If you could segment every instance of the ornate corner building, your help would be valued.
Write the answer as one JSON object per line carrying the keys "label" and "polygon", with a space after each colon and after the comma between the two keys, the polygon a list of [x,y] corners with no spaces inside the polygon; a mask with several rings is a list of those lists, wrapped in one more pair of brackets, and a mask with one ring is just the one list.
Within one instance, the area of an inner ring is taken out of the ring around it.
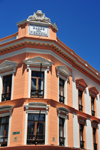
{"label": "ornate corner building", "polygon": [[43,12],[39,10],[27,19],[17,23],[18,28],[18,32],[14,34],[1,39],[0,40],[0,150],[15,150],[19,149],[30,150],[46,150],[50,150],[54,149],[57,150],[61,149],[66,150],[79,150],[83,149],[90,150],[100,150],[100,73],[96,70],[80,57],[72,50],[59,40],[56,34],[58,29],[56,24],[54,24],[42,13]]}

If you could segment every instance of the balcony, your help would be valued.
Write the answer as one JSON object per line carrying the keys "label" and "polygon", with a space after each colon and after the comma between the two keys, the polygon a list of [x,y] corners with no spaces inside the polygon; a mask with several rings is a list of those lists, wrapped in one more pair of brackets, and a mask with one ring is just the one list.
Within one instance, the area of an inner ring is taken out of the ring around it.
{"label": "balcony", "polygon": [[83,111],[83,106],[79,104],[79,111]]}
{"label": "balcony", "polygon": [[59,102],[64,103],[64,101],[65,97],[60,95],[59,96]]}
{"label": "balcony", "polygon": [[7,146],[8,137],[7,136],[5,137],[0,137],[0,147]]}
{"label": "balcony", "polygon": [[65,146],[65,137],[59,137],[59,146]]}
{"label": "balcony", "polygon": [[2,103],[4,101],[7,101],[11,99],[11,93],[3,93],[5,94],[1,94]]}
{"label": "balcony", "polygon": [[80,141],[80,148],[84,149],[84,141]]}
{"label": "balcony", "polygon": [[94,143],[94,150],[97,150],[97,145],[98,144]]}
{"label": "balcony", "polygon": [[31,98],[44,98],[44,90],[31,90]]}
{"label": "balcony", "polygon": [[44,144],[45,142],[45,135],[38,135],[40,134],[36,135],[29,135],[28,133],[27,140],[27,144],[36,144],[34,145],[40,144]]}
{"label": "balcony", "polygon": [[92,110],[92,116],[95,116],[95,111]]}

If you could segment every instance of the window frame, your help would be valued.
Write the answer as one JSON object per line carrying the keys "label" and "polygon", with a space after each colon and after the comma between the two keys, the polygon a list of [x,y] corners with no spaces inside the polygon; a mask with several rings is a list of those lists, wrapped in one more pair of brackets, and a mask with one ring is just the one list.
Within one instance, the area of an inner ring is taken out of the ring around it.
{"label": "window frame", "polygon": [[68,115],[70,111],[66,108],[62,107],[59,107],[57,108],[58,112],[58,147],[59,145],[59,118],[63,118],[64,120],[64,139],[65,137],[64,145],[65,143],[64,147],[67,147],[68,145],[68,141],[67,136],[68,138],[67,133],[67,115]]}
{"label": "window frame", "polygon": [[[24,138],[24,145],[27,145],[27,133],[28,129],[27,129],[28,115],[30,113],[35,114],[39,114],[40,110],[40,109],[44,108],[42,109],[46,109],[45,110],[41,110],[41,114],[45,114],[45,141],[44,145],[47,145],[48,143],[48,112],[49,106],[45,103],[35,102],[31,102],[33,103],[27,103],[29,104],[25,105],[24,106],[26,110],[25,111],[25,123]],[[37,108],[37,110],[33,110],[33,108]],[[30,107],[30,111],[29,109]]]}
{"label": "window frame", "polygon": [[[12,110],[13,106],[9,105],[4,105],[6,106],[0,106],[0,118],[3,117],[9,116],[9,120],[8,131],[8,135],[7,146],[9,146],[10,140],[10,136],[11,132],[10,134],[11,126],[11,120]],[[4,110],[4,114],[3,112]],[[5,112],[6,111],[8,112]],[[1,145],[1,147],[2,147],[2,146]]]}
{"label": "window frame", "polygon": [[10,100],[14,99],[13,98],[13,94],[14,82],[14,72],[13,71],[10,71],[0,74],[0,83],[1,87],[0,94],[0,102],[2,102],[2,98],[1,97],[3,89],[3,77],[5,76],[12,75],[11,89],[11,99]]}

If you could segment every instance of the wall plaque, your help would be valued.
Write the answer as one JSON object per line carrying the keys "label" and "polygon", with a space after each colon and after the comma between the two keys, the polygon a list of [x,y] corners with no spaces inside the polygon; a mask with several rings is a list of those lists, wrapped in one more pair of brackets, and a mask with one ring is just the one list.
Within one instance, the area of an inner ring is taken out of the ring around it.
{"label": "wall plaque", "polygon": [[38,26],[33,25],[29,25],[29,35],[34,35],[48,37],[49,35],[49,28],[48,27]]}

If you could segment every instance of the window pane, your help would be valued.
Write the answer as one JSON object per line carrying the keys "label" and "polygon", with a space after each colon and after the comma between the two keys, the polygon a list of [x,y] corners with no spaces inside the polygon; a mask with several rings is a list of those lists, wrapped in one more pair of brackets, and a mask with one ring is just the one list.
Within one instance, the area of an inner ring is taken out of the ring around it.
{"label": "window pane", "polygon": [[36,79],[32,78],[31,83],[31,88],[32,90],[36,90]]}
{"label": "window pane", "polygon": [[6,126],[6,135],[8,138],[8,123]]}
{"label": "window pane", "polygon": [[59,118],[59,137],[64,137],[64,119],[63,118]]}
{"label": "window pane", "polygon": [[2,124],[6,123],[6,117],[1,117],[1,124]]}
{"label": "window pane", "polygon": [[38,115],[40,114],[29,114],[28,117],[28,121],[39,121],[37,120],[41,121],[45,121],[45,115],[43,114]]}
{"label": "window pane", "polygon": [[4,135],[4,125],[1,125],[0,128],[0,137],[3,137]]}
{"label": "window pane", "polygon": [[63,96],[63,87],[61,87],[61,96]]}
{"label": "window pane", "polygon": [[35,132],[35,123],[30,123],[29,121],[28,126],[28,134],[33,134],[34,136]]}
{"label": "window pane", "polygon": [[38,85],[38,89],[43,90],[43,79],[39,79]]}
{"label": "window pane", "polygon": [[43,134],[43,129],[44,123],[37,123],[37,134]]}

